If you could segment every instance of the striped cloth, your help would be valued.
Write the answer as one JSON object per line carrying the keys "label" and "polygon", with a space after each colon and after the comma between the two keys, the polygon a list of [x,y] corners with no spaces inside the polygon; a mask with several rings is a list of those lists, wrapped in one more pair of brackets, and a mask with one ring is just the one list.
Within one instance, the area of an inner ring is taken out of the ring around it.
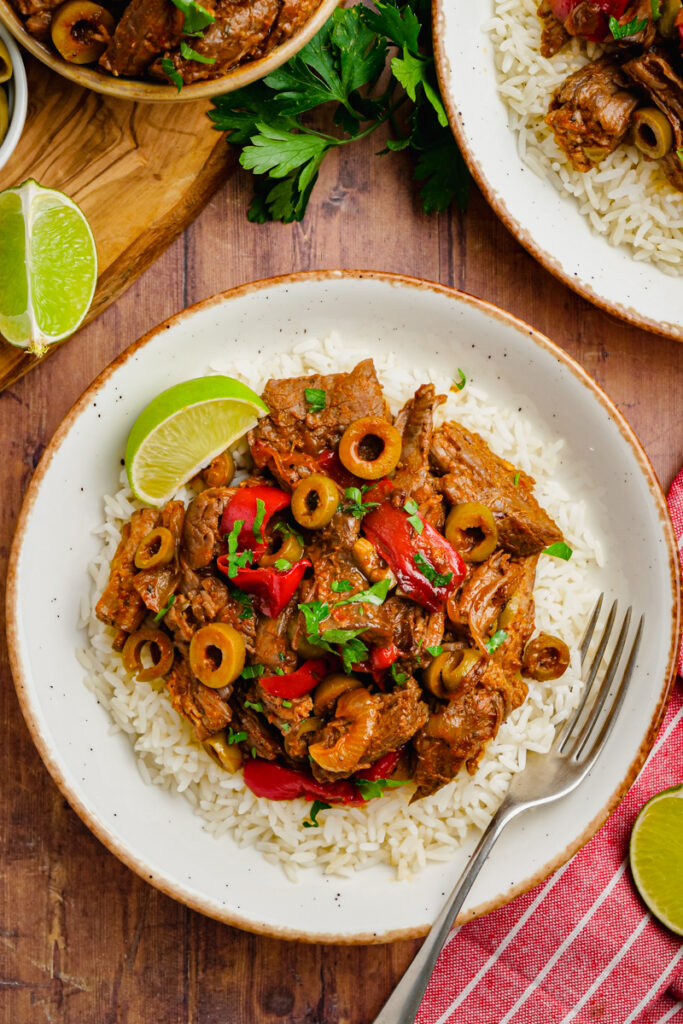
{"label": "striped cloth", "polygon": [[[633,886],[628,869],[628,841],[634,820],[645,802],[658,791],[683,781],[683,680],[678,679],[658,740],[633,787],[600,832],[567,863],[544,883],[494,913],[453,931],[439,958],[415,1024],[666,1024],[683,1024],[683,941],[653,920]],[[677,537],[683,546],[683,469],[673,484],[668,498]]]}

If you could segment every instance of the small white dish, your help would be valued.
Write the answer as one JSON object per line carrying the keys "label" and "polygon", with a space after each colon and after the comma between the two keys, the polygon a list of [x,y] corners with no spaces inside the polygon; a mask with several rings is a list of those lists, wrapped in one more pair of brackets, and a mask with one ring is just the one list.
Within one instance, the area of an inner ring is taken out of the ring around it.
{"label": "small white dish", "polygon": [[541,178],[519,157],[517,136],[508,126],[508,111],[500,96],[492,38],[483,28],[493,15],[493,0],[469,3],[458,0],[434,0],[434,38],[438,76],[449,120],[466,162],[488,202],[520,243],[551,273],[588,300],[616,316],[651,331],[681,341],[683,337],[683,302],[681,298],[681,278],[667,275],[651,263],[635,260],[626,246],[614,246],[592,231],[573,198],[559,193],[551,182]]}
{"label": "small white dish", "polygon": [[12,36],[4,25],[0,24],[0,38],[7,48],[12,64],[13,74],[9,81],[2,86],[7,90],[10,119],[8,129],[4,138],[0,143],[0,169],[6,165],[15,149],[23,131],[27,112],[28,90],[26,73],[20,51]]}
{"label": "small white dish", "polygon": [[510,825],[477,879],[462,919],[494,909],[544,879],[595,833],[632,783],[654,741],[672,682],[678,641],[679,589],[676,545],[661,488],[635,436],[610,400],[569,356],[531,328],[490,305],[437,284],[375,272],[322,271],[255,282],[203,301],[154,329],[115,360],[74,405],[48,445],[25,497],[13,545],[7,579],[7,618],[10,661],[23,712],[41,756],[67,799],[101,841],[144,879],[197,910],[239,927],[282,937],[341,943],[379,942],[419,935],[427,930],[478,838],[474,835],[450,862],[430,865],[410,882],[397,882],[393,870],[382,864],[341,879],[311,867],[297,885],[253,849],[238,846],[228,834],[214,839],[183,798],[143,783],[128,737],[110,732],[111,720],[86,687],[74,650],[84,639],[77,627],[80,599],[88,587],[87,565],[101,542],[89,531],[102,520],[102,496],[115,490],[128,432],[139,411],[162,389],[247,353],[265,367],[273,355],[308,337],[325,337],[333,328],[366,354],[391,351],[410,365],[432,366],[454,376],[461,366],[498,405],[522,410],[546,437],[565,437],[561,465],[585,474],[587,494],[602,493],[598,529],[608,539],[606,567],[600,573],[600,586],[647,614],[635,679],[618,724],[588,783],[557,805],[534,811]]}

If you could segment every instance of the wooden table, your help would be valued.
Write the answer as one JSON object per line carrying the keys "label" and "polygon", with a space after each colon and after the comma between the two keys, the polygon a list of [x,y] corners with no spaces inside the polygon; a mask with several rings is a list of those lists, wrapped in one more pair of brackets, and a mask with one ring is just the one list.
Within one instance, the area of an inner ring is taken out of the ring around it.
{"label": "wooden table", "polygon": [[[0,572],[3,577],[11,538],[23,493],[46,442],[72,403],[102,367],[147,329],[192,302],[251,279],[299,269],[336,267],[390,270],[442,281],[488,299],[524,319],[565,347],[601,384],[634,426],[665,489],[682,462],[683,346],[618,323],[573,294],[538,266],[504,229],[475,190],[467,215],[426,217],[418,210],[404,155],[373,156],[380,146],[375,138],[328,158],[303,225],[257,227],[245,219],[251,183],[246,175],[235,175],[184,235],[106,313],[0,397],[0,494]],[[38,758],[19,711],[2,638],[0,695],[2,719],[0,816],[3,869],[0,873],[0,1023],[5,1024],[290,1024],[368,1024],[418,948],[418,942],[359,948],[308,946],[258,937],[224,926],[188,910],[148,886],[106,851],[71,811]]]}

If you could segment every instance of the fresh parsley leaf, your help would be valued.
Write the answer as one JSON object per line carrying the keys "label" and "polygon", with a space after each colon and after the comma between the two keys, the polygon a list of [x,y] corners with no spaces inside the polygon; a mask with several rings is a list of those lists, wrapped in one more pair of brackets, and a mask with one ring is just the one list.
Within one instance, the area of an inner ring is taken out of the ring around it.
{"label": "fresh parsley leaf", "polygon": [[520,473],[519,471],[515,473],[513,481],[513,485],[516,487],[518,486],[520,477]]}
{"label": "fresh parsley leaf", "polygon": [[289,571],[292,567],[292,562],[284,558],[280,558],[275,561],[274,566],[278,571]]}
{"label": "fresh parsley leaf", "polygon": [[320,800],[316,800],[312,803],[310,812],[309,819],[305,819],[302,823],[304,827],[308,828],[313,827],[319,827],[320,823],[317,819],[317,815],[323,810],[331,808],[331,804]]}
{"label": "fresh parsley leaf", "polygon": [[443,653],[443,647],[440,645],[432,645],[425,648],[428,653],[433,657],[437,657]]}
{"label": "fresh parsley leaf", "polygon": [[290,730],[291,726],[290,724],[286,722],[282,722],[280,725],[280,729],[282,733],[288,733]]}
{"label": "fresh parsley leaf", "polygon": [[261,713],[263,712],[263,706],[261,702],[251,702],[245,698],[244,703],[244,708],[253,708],[256,712]]}
{"label": "fresh parsley leaf", "polygon": [[257,755],[257,753],[256,749],[253,745],[250,750],[251,755],[253,759],[256,759]]}
{"label": "fresh parsley leaf", "polygon": [[181,55],[184,59],[193,61],[204,64],[215,64],[217,57],[210,57],[199,53],[191,47],[183,40],[180,41],[180,51]]}
{"label": "fresh parsley leaf", "polygon": [[409,513],[408,517],[408,521],[418,535],[422,534],[424,530],[424,524],[418,513],[418,504],[412,499],[408,499],[404,505],[404,510]]}
{"label": "fresh parsley leaf", "polygon": [[414,554],[413,559],[418,569],[426,578],[430,582],[436,587],[446,586],[451,580],[453,576],[452,572],[444,574],[438,572],[424,556],[419,551]]}
{"label": "fresh parsley leaf", "polygon": [[393,663],[390,668],[390,673],[392,678],[396,684],[400,686],[404,684],[407,679],[407,674],[399,670],[396,663]]}
{"label": "fresh parsley leaf", "polygon": [[461,368],[458,368],[458,379],[456,380],[454,379],[450,390],[458,392],[462,391],[466,385],[467,381],[467,377]]}
{"label": "fresh parsley leaf", "polygon": [[392,583],[389,577],[380,580],[369,588],[341,601],[335,603],[335,607],[352,603],[364,603],[379,606],[384,603]]}
{"label": "fresh parsley leaf", "polygon": [[683,163],[683,147],[676,150],[676,154],[679,160]]}
{"label": "fresh parsley leaf", "polygon": [[365,24],[377,34],[386,36],[395,45],[416,53],[419,49],[420,22],[409,4],[400,9],[391,3],[375,2],[376,11],[369,8],[363,8],[361,13]]}
{"label": "fresh parsley leaf", "polygon": [[252,596],[244,592],[238,588],[233,588],[231,594],[238,601],[242,608],[239,617],[241,619],[245,619],[251,617],[254,613]]}
{"label": "fresh parsley leaf", "polygon": [[232,728],[228,726],[228,744],[231,745],[240,743],[244,741],[248,738],[246,731],[234,732]]}
{"label": "fresh parsley leaf", "polygon": [[350,504],[343,506],[342,511],[355,517],[361,519],[370,511],[374,508],[378,507],[379,502],[363,502],[363,493],[358,487],[351,487],[345,489],[345,496],[348,500]]}
{"label": "fresh parsley leaf", "polygon": [[244,520],[237,520],[234,524],[232,530],[227,534],[228,552],[227,560],[228,568],[228,577],[232,579],[236,577],[239,569],[248,566],[253,560],[253,552],[247,549],[238,555],[237,550],[239,540],[239,536],[244,525]]}
{"label": "fresh parsley leaf", "polygon": [[156,623],[160,622],[171,608],[175,602],[176,596],[174,593],[169,599],[166,605],[154,616],[153,621]]}
{"label": "fresh parsley leaf", "polygon": [[318,601],[313,601],[297,605],[298,609],[302,612],[305,621],[306,629],[308,636],[320,634],[320,625],[329,615],[329,604]]}
{"label": "fresh parsley leaf", "polygon": [[291,700],[283,699],[282,699],[281,703],[283,707],[287,708],[291,708],[293,705]]}
{"label": "fresh parsley leaf", "polygon": [[264,539],[262,529],[266,508],[264,500],[257,497],[256,502],[256,513],[252,528],[252,532],[255,538],[259,543],[264,544]]}
{"label": "fresh parsley leaf", "polygon": [[501,629],[496,631],[488,641],[484,645],[486,650],[489,654],[493,654],[505,641],[509,634],[504,630]]}
{"label": "fresh parsley leaf", "polygon": [[312,388],[305,388],[304,392],[305,400],[309,407],[309,412],[313,413],[322,411],[326,405],[326,393],[324,389]]}
{"label": "fresh parsley leaf", "polygon": [[399,780],[385,779],[371,780],[359,778],[352,780],[360,791],[363,800],[367,801],[371,799],[384,796],[384,790],[391,788],[396,788],[410,784],[410,780]]}
{"label": "fresh parsley leaf", "polygon": [[188,35],[195,35],[201,32],[211,24],[215,22],[214,16],[205,8],[195,0],[172,0],[173,3],[185,16],[183,24],[183,34]]}
{"label": "fresh parsley leaf", "polygon": [[365,644],[357,637],[365,631],[366,627],[351,629],[334,628],[321,632],[320,626],[325,619],[329,617],[329,604],[318,601],[297,605],[305,619],[308,641],[314,645],[334,654],[341,655],[346,673],[351,672],[353,665],[365,660],[368,654],[368,650]]}
{"label": "fresh parsley leaf", "polygon": [[243,678],[248,679],[258,678],[265,673],[265,668],[261,663],[249,666],[245,666],[241,674]]}
{"label": "fresh parsley leaf", "polygon": [[297,168],[302,168],[298,184],[301,191],[306,185],[302,179],[305,171],[309,176],[316,172],[322,158],[330,147],[331,143],[320,136],[300,132],[294,133],[260,121],[256,126],[259,134],[252,137],[251,144],[243,148],[240,160],[241,166],[258,174],[268,173],[273,178],[284,178]]}
{"label": "fresh parsley leaf", "polygon": [[179,94],[183,87],[184,83],[183,79],[179,71],[176,70],[174,62],[171,58],[162,58],[160,62],[161,69],[170,81],[177,86],[176,87]]}
{"label": "fresh parsley leaf", "polygon": [[274,674],[277,675],[281,676],[286,674],[284,669],[280,666],[279,666],[274,669]]}
{"label": "fresh parsley leaf", "polygon": [[353,584],[348,580],[344,579],[339,581],[333,581],[331,585],[331,590],[336,593],[347,592],[353,590]]}
{"label": "fresh parsley leaf", "polygon": [[573,551],[565,542],[557,542],[542,550],[543,553],[567,561],[571,558]]}
{"label": "fresh parsley leaf", "polygon": [[610,15],[609,22],[610,31],[614,39],[618,40],[635,35],[647,27],[647,19],[640,20],[636,18],[621,26],[616,17]]}

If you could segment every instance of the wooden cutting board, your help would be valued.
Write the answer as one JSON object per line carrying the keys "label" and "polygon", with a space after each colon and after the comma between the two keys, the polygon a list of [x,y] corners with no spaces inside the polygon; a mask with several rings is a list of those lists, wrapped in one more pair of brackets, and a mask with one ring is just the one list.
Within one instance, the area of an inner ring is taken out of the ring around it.
{"label": "wooden cutting board", "polygon": [[[87,322],[104,310],[150,265],[196,216],[237,165],[236,156],[227,145],[223,134],[213,130],[206,114],[211,105],[207,100],[188,103],[134,103],[102,96],[64,80],[32,58],[26,58],[29,86],[29,114],[20,144],[0,174],[0,190],[20,183],[29,177],[65,192],[80,205],[92,228],[98,251],[99,281]],[[0,340],[0,391],[27,372],[40,360]],[[58,346],[52,346],[43,360]]]}

